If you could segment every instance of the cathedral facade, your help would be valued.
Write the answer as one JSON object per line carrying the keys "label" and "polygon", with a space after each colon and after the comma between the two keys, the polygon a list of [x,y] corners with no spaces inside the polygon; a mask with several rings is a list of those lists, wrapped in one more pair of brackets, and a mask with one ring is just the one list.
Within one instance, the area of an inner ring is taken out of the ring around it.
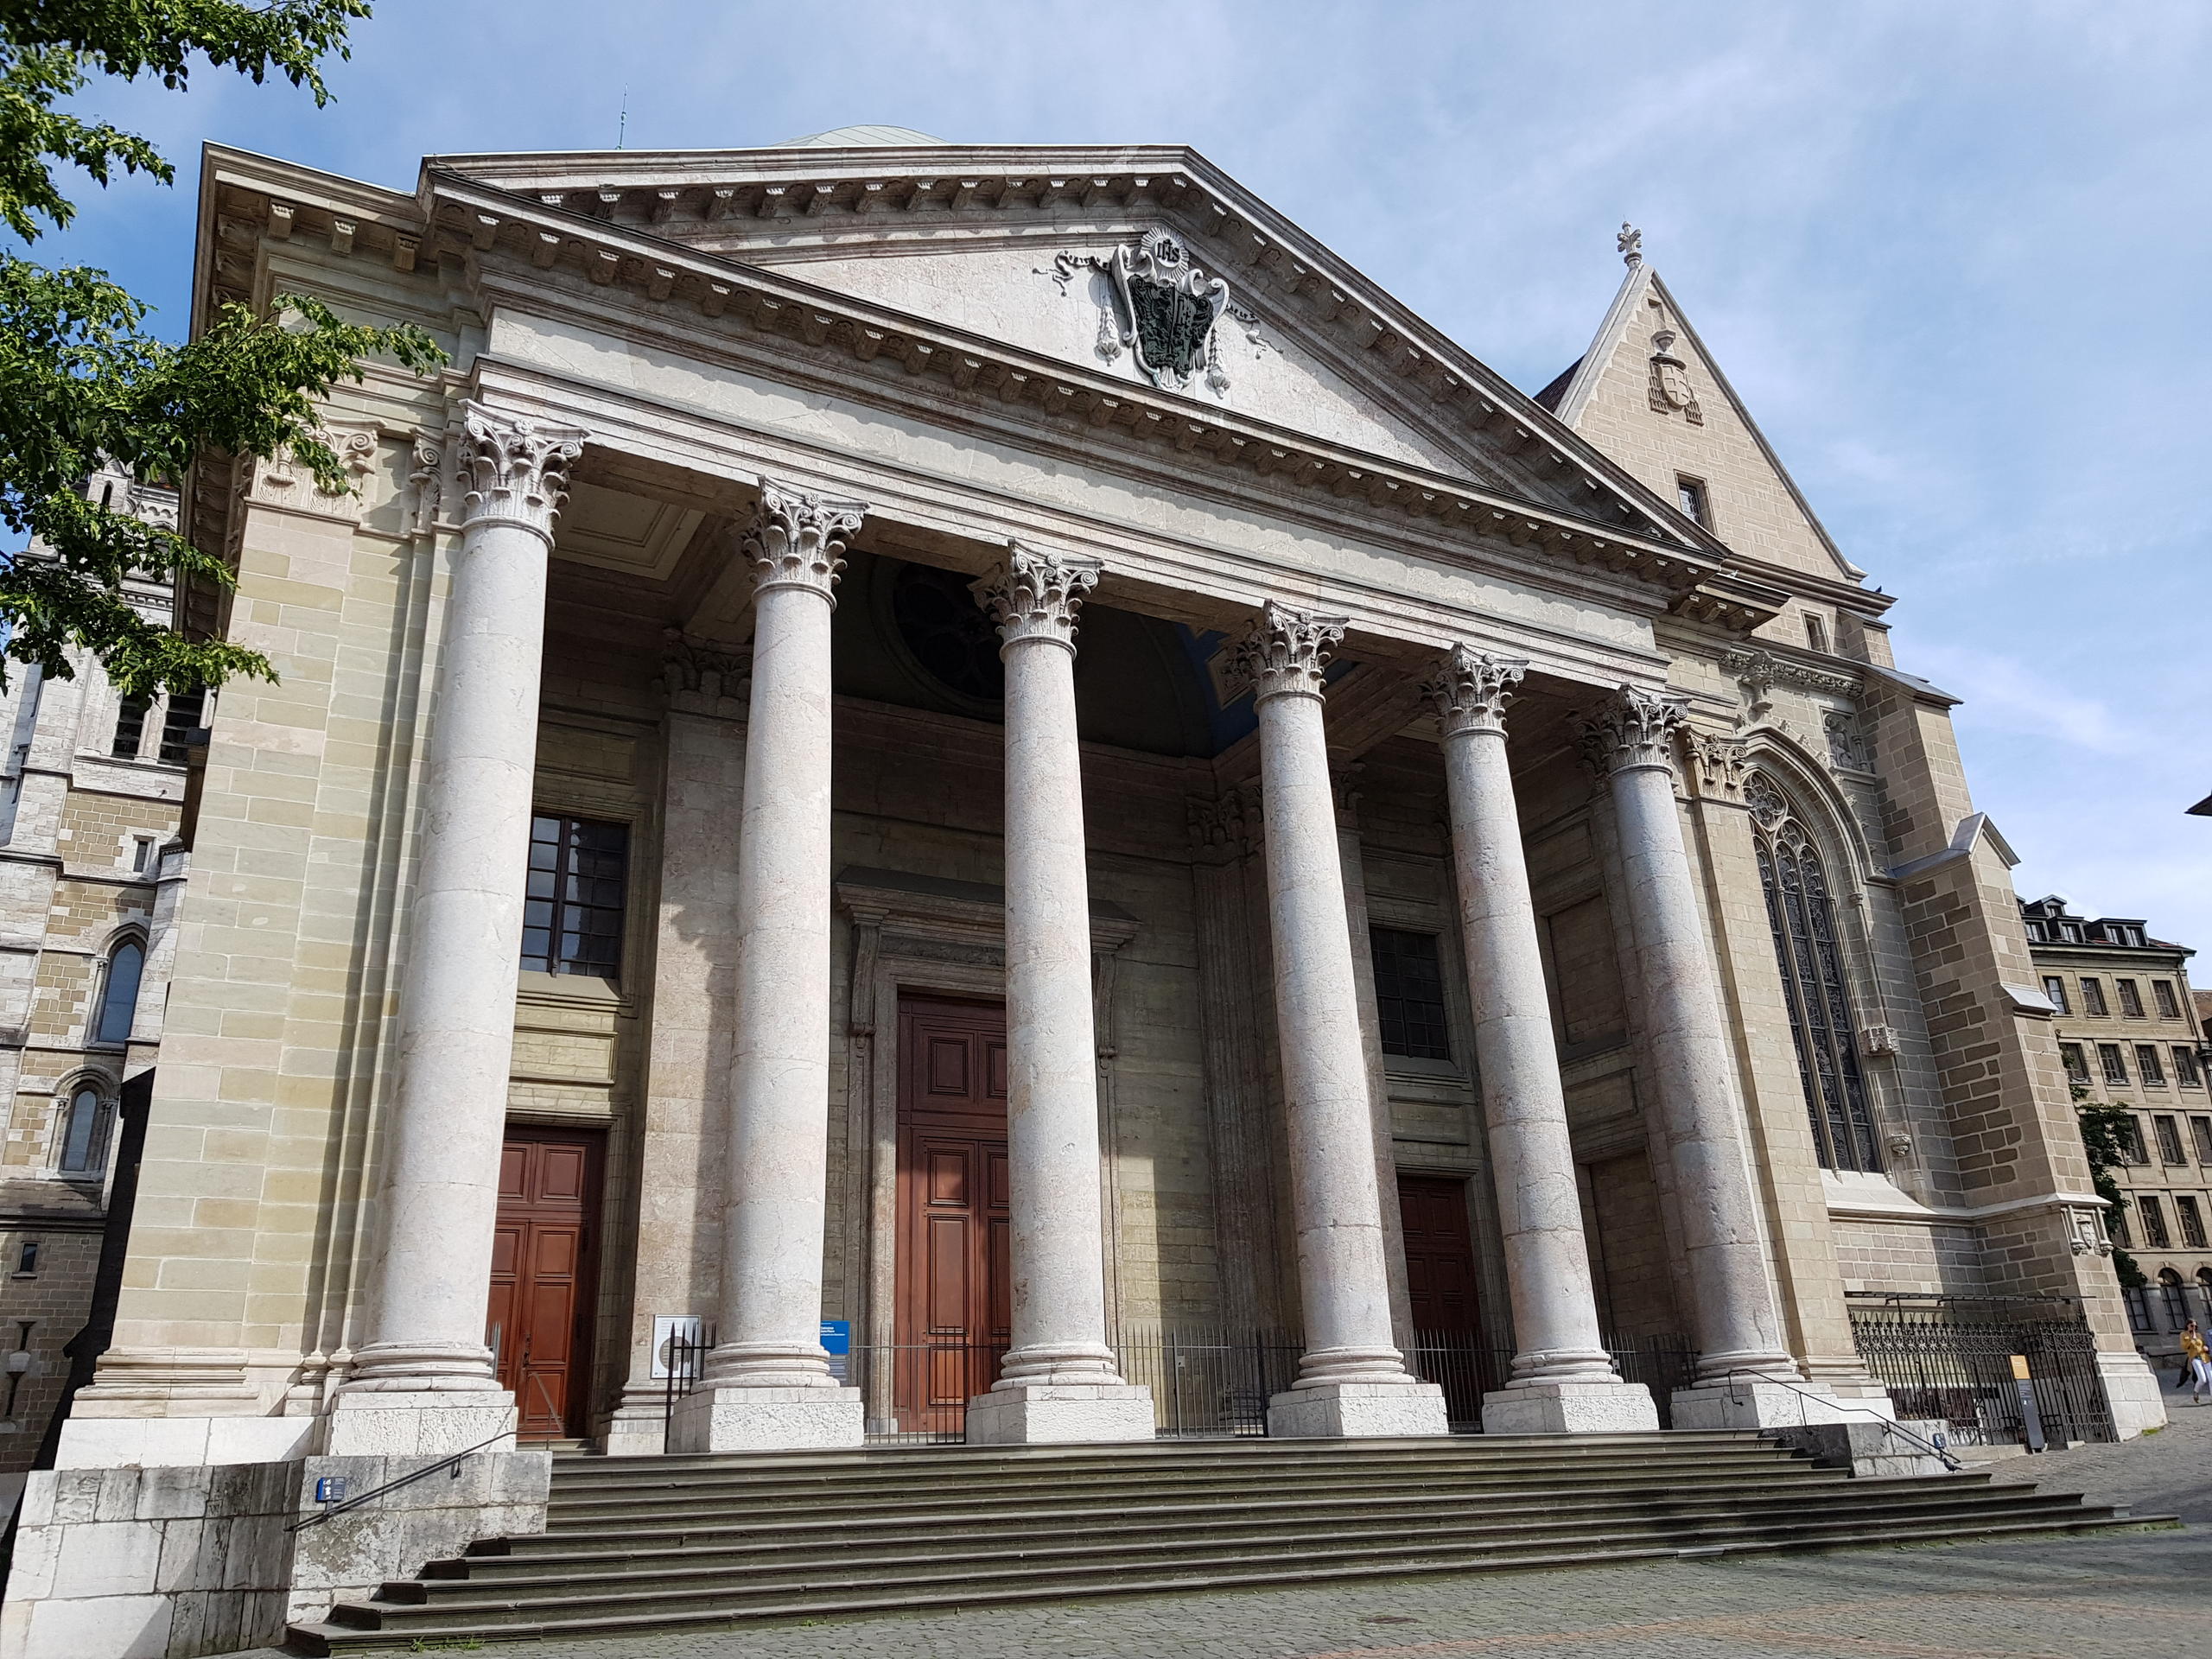
{"label": "cathedral facade", "polygon": [[[60,1433],[62,1469],[429,1454],[514,1434],[625,1453],[861,1445],[950,1408],[970,1441],[1148,1439],[1167,1422],[1169,1386],[1134,1357],[1185,1338],[1290,1356],[1253,1407],[1268,1433],[1349,1435],[1777,1426],[1897,1411],[1853,1314],[1898,1299],[2010,1300],[2071,1310],[2119,1434],[2163,1421],[2133,1346],[2001,836],[1972,805],[1942,693],[1892,662],[1883,594],[1832,543],[1630,232],[1621,290],[1583,358],[1529,397],[1187,149],[960,146],[868,128],[752,151],[433,156],[408,191],[211,149],[202,182],[197,313],[298,293],[435,334],[451,361],[432,378],[374,363],[329,399],[326,429],[355,487],[330,496],[291,462],[196,469],[182,505],[191,534],[232,550],[237,588],[181,594],[181,622],[266,652],[281,677],[216,698],[112,1342]],[[1421,1359],[1453,1345],[1503,1356],[1471,1391]]]}

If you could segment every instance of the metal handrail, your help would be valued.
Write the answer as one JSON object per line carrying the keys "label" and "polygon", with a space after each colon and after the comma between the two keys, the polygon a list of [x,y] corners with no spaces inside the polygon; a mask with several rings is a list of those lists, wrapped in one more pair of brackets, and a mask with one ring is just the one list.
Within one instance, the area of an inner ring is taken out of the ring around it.
{"label": "metal handrail", "polygon": [[288,1534],[316,1525],[393,1491],[415,1483],[442,1469],[454,1468],[457,1478],[457,1465],[469,1456],[512,1437],[512,1429],[501,1433],[365,1493],[342,1500],[285,1528]]}
{"label": "metal handrail", "polygon": [[1747,1368],[1734,1368],[1726,1374],[1731,1382],[1741,1376],[1781,1386],[1828,1409],[1861,1411],[1879,1420],[1887,1432],[1908,1440],[1942,1462],[1948,1471],[1957,1472],[1963,1465],[1943,1447],[1937,1446],[1902,1427],[1892,1418],[1883,1418],[1871,1408],[1851,1405],[1832,1395],[1815,1395],[1779,1377]]}

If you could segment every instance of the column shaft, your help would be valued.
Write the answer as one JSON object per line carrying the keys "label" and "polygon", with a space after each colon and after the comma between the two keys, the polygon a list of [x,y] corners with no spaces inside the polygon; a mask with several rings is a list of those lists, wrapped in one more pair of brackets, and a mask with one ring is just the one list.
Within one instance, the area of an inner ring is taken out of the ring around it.
{"label": "column shaft", "polygon": [[391,1394],[443,1391],[483,1396],[495,1389],[486,1321],[512,1048],[531,811],[550,539],[567,461],[579,454],[583,434],[505,417],[471,404],[463,420],[463,476],[473,484],[452,573],[433,685],[421,798],[421,851],[412,885],[411,924],[400,986],[399,1084],[389,1117],[378,1253],[372,1267],[369,1326],[348,1390]]}
{"label": "column shaft", "polygon": [[1097,562],[1015,545],[1001,569],[977,584],[978,596],[999,620],[1005,667],[1005,949],[1007,1026],[1012,1347],[993,1389],[969,1408],[968,1439],[983,1442],[1150,1439],[1154,1427],[1148,1391],[1124,1384],[1107,1337],[1098,1091],[1082,780],[1073,683],[1075,612],[1098,575]]}
{"label": "column shaft", "polygon": [[1726,1029],[1675,798],[1671,747],[1682,715],[1677,704],[1624,687],[1621,702],[1592,721],[1587,742],[1595,760],[1610,771],[1621,866],[1639,968],[1640,1020],[1680,1204],[1681,1240],[1693,1289],[1693,1324],[1701,1379],[1720,1379],[1739,1370],[1767,1370],[1794,1380],[1798,1373],[1783,1345],[1758,1224],[1758,1203],[1748,1166]]}
{"label": "column shaft", "polygon": [[1559,1064],[1508,757],[1503,712],[1526,665],[1484,658],[1460,646],[1426,687],[1441,717],[1453,857],[1483,1098],[1516,1339],[1511,1385],[1484,1398],[1484,1428],[1501,1433],[1656,1428],[1656,1413],[1647,1389],[1621,1382],[1604,1347],[1595,1304]]}
{"label": "column shaft", "polygon": [[672,1448],[686,1452],[855,1445],[864,1433],[859,1394],[832,1378],[820,1337],[828,1154],[831,935],[831,617],[844,540],[861,523],[863,509],[766,485],[743,550],[755,571],[755,626],[737,872],[737,954],[720,1330],[699,1389],[680,1403],[670,1430]]}
{"label": "column shaft", "polygon": [[1274,942],[1275,1006],[1285,1078],[1305,1344],[1297,1384],[1271,1403],[1271,1433],[1349,1434],[1445,1433],[1441,1391],[1410,1376],[1392,1333],[1369,1076],[1361,1030],[1320,693],[1321,667],[1344,624],[1269,603],[1264,620],[1237,649],[1237,669],[1254,686],[1260,719],[1267,867]]}

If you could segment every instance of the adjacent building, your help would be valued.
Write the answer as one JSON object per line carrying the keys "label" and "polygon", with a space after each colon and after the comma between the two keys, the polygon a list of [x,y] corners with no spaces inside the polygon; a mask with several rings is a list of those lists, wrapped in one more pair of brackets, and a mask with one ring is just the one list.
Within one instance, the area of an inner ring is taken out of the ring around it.
{"label": "adjacent building", "polygon": [[[1530,397],[1201,156],[1180,147],[970,146],[856,128],[760,150],[434,156],[405,189],[211,149],[201,177],[197,314],[288,291],[434,332],[452,360],[427,378],[372,363],[324,411],[352,489],[327,494],[292,461],[195,470],[183,524],[235,563],[236,590],[179,594],[180,620],[268,652],[282,681],[226,686],[214,708],[115,1332],[25,1513],[41,1560],[106,1564],[18,1589],[6,1624],[35,1656],[110,1618],[143,1633],[178,1585],[54,1498],[137,1470],[196,1527],[289,1517],[325,1474],[370,1483],[476,1446],[481,1478],[407,1489],[435,1517],[289,1546],[264,1527],[253,1591],[193,1580],[237,1644],[543,1509],[547,1442],[635,1456],[925,1440],[1116,1442],[1196,1428],[1322,1437],[1797,1424],[1905,1408],[1874,1330],[1941,1345],[1967,1300],[2070,1357],[2075,1432],[2128,1436],[2164,1420],[2126,1319],[2003,839],[1970,799],[1944,693],[1894,663],[1883,594],[1831,540],[1630,232],[1622,284],[1584,356]],[[1910,1405],[2000,1433],[2011,1376]],[[1166,1388],[1167,1343],[1249,1361],[1198,1391]]]}
{"label": "adjacent building", "polygon": [[[86,1324],[99,1251],[123,1084],[153,1061],[163,998],[166,920],[184,879],[185,857],[176,838],[201,699],[122,696],[87,652],[70,652],[71,675],[46,677],[36,666],[11,662],[0,721],[10,743],[0,781],[0,1098],[9,1103],[0,1150],[0,1347],[7,1352],[0,1396],[0,1497],[11,1502],[41,1446],[70,1369],[61,1350]],[[87,491],[118,510],[174,526],[177,494],[106,470],[87,481]],[[174,607],[168,583],[132,579],[126,591],[144,615],[166,623]]]}
{"label": "adjacent building", "polygon": [[2139,1337],[2154,1354],[2177,1352],[2174,1334],[2189,1317],[2207,1324],[2206,1294],[2212,1292],[2212,1102],[2207,1071],[2212,1054],[2195,1015],[2200,993],[2190,989],[2186,965],[2193,950],[2152,938],[2143,918],[2082,917],[2070,912],[2063,898],[2052,894],[2021,906],[2043,991],[2056,1011],[2053,1024],[2068,1078],[2088,1099],[2124,1107],[2131,1113],[2127,1165],[2113,1173],[2129,1202],[2114,1240],[2133,1255],[2151,1284],[2127,1298]]}

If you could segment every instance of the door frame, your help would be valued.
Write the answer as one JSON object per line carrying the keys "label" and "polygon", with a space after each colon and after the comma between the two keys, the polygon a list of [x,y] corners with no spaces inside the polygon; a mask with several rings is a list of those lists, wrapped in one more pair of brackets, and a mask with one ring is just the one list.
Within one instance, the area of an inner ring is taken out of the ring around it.
{"label": "door frame", "polygon": [[[836,1281],[856,1341],[883,1349],[895,1344],[897,1300],[899,1091],[898,1009],[901,995],[1004,1001],[1004,903],[1000,888],[875,869],[848,868],[838,875],[833,889],[846,930],[846,1150],[842,1174],[849,1220]],[[1104,1249],[1109,1321],[1119,1306],[1118,1168],[1113,1089],[1113,1007],[1117,954],[1139,931],[1135,918],[1110,902],[1094,902],[1091,908],[1094,1016],[1099,1063]],[[894,1428],[888,1368],[876,1367],[865,1408],[871,1430]]]}
{"label": "door frame", "polygon": [[[502,1147],[514,1141],[567,1141],[586,1146],[584,1238],[577,1269],[569,1366],[569,1384],[563,1421],[564,1438],[579,1439],[590,1435],[594,1417],[591,1397],[596,1378],[597,1338],[601,1324],[599,1296],[606,1230],[607,1183],[610,1136],[608,1126],[596,1123],[569,1124],[510,1120],[504,1126]],[[527,1421],[529,1408],[517,1391],[517,1406],[522,1420]],[[503,1354],[512,1337],[510,1332],[502,1336]]]}

